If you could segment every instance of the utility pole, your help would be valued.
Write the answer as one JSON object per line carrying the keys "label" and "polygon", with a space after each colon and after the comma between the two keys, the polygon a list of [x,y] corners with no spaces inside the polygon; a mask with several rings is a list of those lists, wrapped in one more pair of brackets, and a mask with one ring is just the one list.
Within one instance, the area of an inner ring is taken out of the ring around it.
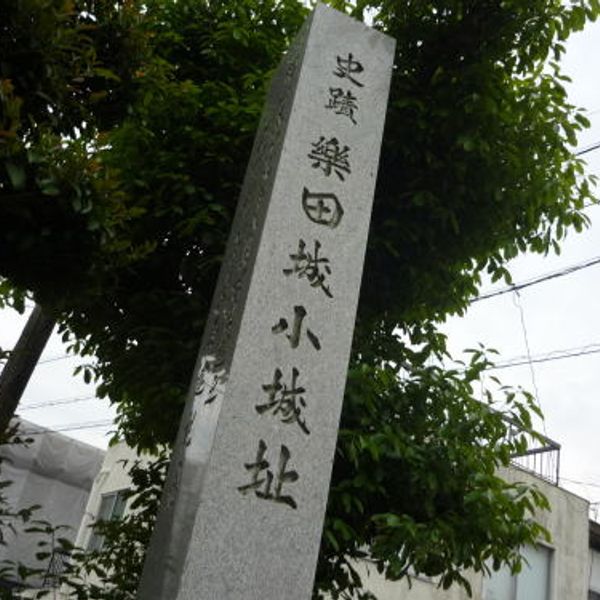
{"label": "utility pole", "polygon": [[36,304],[27,322],[0,375],[0,436],[5,433],[22,397],[24,391],[43,351],[54,327],[56,321],[46,313],[40,305]]}

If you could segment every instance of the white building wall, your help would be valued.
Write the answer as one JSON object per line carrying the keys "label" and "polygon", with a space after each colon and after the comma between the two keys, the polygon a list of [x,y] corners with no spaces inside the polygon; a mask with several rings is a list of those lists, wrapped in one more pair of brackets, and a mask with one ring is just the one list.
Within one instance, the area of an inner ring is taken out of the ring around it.
{"label": "white building wall", "polygon": [[600,552],[594,549],[590,549],[589,576],[589,587],[590,591],[600,594]]}
{"label": "white building wall", "polygon": [[102,466],[94,481],[76,539],[76,546],[86,548],[92,534],[91,526],[96,520],[100,507],[102,495],[129,488],[131,484],[128,472],[134,462],[139,458],[133,450],[124,443],[118,443],[107,450]]}
{"label": "white building wall", "polygon": [[551,566],[551,581],[550,600],[587,600],[588,588],[589,536],[589,502],[561,488],[545,482],[522,471],[511,469],[504,476],[507,481],[516,481],[535,482],[550,502],[551,511],[545,511],[539,516],[539,520],[550,532],[552,539],[550,546],[553,550],[553,558]]}
{"label": "white building wall", "polygon": [[481,600],[481,578],[471,573],[465,574],[473,589],[473,595],[471,599],[462,588],[453,585],[448,591],[437,587],[435,581],[422,577],[413,577],[410,586],[406,581],[394,582],[386,581],[382,575],[378,574],[375,568],[363,563],[358,568],[366,588],[375,594],[378,600]]}
{"label": "white building wall", "polygon": [[[549,547],[552,551],[549,600],[587,600],[589,573],[588,520],[588,502],[580,497],[520,470],[512,468],[501,472],[504,479],[511,482],[534,483],[547,497],[551,506],[551,511],[546,511],[539,515],[539,520],[551,533],[552,541]],[[370,590],[377,596],[378,600],[470,600],[466,592],[460,586],[453,586],[447,590],[438,589],[434,583],[422,578],[413,578],[411,589],[406,582],[389,582],[366,562],[358,567],[366,586]],[[468,572],[464,574],[471,584],[473,593],[472,600],[484,600],[484,579],[482,575]],[[600,568],[596,574],[600,585]],[[596,559],[600,567],[600,553]]]}

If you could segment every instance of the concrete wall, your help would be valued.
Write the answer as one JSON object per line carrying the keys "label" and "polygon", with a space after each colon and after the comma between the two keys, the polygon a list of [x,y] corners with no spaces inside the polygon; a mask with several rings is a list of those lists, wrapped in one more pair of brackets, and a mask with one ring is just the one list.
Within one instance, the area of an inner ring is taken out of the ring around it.
{"label": "concrete wall", "polygon": [[135,452],[124,443],[120,443],[108,449],[101,467],[94,481],[76,539],[76,545],[86,549],[92,534],[91,526],[96,520],[99,511],[102,495],[129,488],[131,484],[128,472],[132,464],[138,458]]}
{"label": "concrete wall", "polygon": [[588,586],[589,536],[589,505],[588,501],[556,486],[547,483],[522,471],[510,470],[505,476],[506,481],[516,481],[535,482],[550,502],[551,510],[540,514],[540,522],[550,531],[552,538],[553,559],[551,566],[551,591],[550,600],[587,600]]}
{"label": "concrete wall", "polygon": [[473,599],[469,598],[462,588],[453,585],[448,591],[437,587],[436,582],[423,577],[413,577],[410,587],[406,581],[396,582],[388,582],[370,565],[363,563],[358,568],[367,589],[374,593],[379,600],[481,600],[481,578],[471,573],[465,575],[473,587]]}
{"label": "concrete wall", "polygon": [[[587,600],[589,573],[588,520],[588,501],[516,468],[503,471],[504,478],[511,482],[519,481],[536,484],[549,500],[552,510],[542,513],[539,517],[540,522],[549,530],[552,536],[552,542],[549,546],[552,551],[550,574],[550,595],[548,600]],[[366,586],[381,600],[469,600],[468,594],[455,585],[448,590],[442,590],[436,587],[434,582],[414,577],[412,589],[404,582],[387,582],[374,568],[370,568],[367,562],[359,566],[360,573],[365,575]],[[473,600],[484,600],[484,581],[482,576],[474,573],[465,573],[473,588]],[[600,553],[596,559],[600,567]],[[600,570],[597,577],[600,586]]]}
{"label": "concrete wall", "polygon": [[589,566],[589,589],[595,593],[600,594],[600,551],[594,549],[590,549]]}

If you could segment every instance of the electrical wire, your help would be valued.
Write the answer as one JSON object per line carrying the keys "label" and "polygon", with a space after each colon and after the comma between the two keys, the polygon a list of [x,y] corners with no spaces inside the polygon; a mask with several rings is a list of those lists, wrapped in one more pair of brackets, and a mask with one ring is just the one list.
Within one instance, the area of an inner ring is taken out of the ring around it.
{"label": "electrical wire", "polygon": [[58,361],[63,360],[69,358],[75,358],[75,357],[71,355],[66,354],[60,356],[52,357],[40,360],[37,364],[39,365]]}
{"label": "electrical wire", "polygon": [[113,420],[104,420],[100,421],[92,421],[68,424],[61,427],[45,427],[41,429],[31,430],[27,431],[27,430],[20,431],[17,433],[21,436],[28,435],[32,436],[55,432],[63,432],[87,429],[103,428],[114,424]]}
{"label": "electrical wire", "polygon": [[580,156],[593,151],[600,149],[600,141],[594,143],[589,146],[582,149],[576,152],[575,151],[575,156]]}
{"label": "electrical wire", "polygon": [[92,422],[76,424],[71,425],[52,429],[49,431],[54,431],[61,432],[78,430],[85,429],[91,429],[102,428],[115,425],[113,420],[103,420],[105,421]]}
{"label": "electrical wire", "polygon": [[485,370],[495,370],[526,365],[531,363],[536,364],[577,357],[600,353],[600,344],[590,344],[590,345],[561,350],[556,350],[540,355],[528,357],[515,357],[506,361],[489,367]]}
{"label": "electrical wire", "polygon": [[[528,333],[526,325],[524,311],[520,299],[520,295],[518,290],[514,290],[514,295],[513,300],[515,305],[519,311],[522,330],[527,356],[527,363],[529,367],[532,384],[535,392],[535,401],[542,414],[543,413],[539,391],[537,384],[535,370],[533,366]],[[542,418],[542,425],[544,433],[547,437],[546,425],[544,420]]]}
{"label": "electrical wire", "polygon": [[493,290],[482,294],[471,300],[471,304],[494,297],[526,288],[553,279],[565,276],[584,269],[600,264],[600,255],[587,260],[556,271],[549,272],[519,283],[513,284],[497,290]]}
{"label": "electrical wire", "polygon": [[97,397],[93,396],[82,397],[66,398],[35,403],[28,404],[26,403],[19,406],[19,411],[34,410],[34,409],[73,404],[86,401],[94,400]]}

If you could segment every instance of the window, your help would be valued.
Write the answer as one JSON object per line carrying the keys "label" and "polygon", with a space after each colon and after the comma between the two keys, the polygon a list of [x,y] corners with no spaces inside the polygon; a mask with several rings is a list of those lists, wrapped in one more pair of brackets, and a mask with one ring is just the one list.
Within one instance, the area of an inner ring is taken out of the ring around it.
{"label": "window", "polygon": [[[102,494],[100,506],[97,517],[96,522],[101,521],[106,521],[117,520],[121,518],[125,509],[126,501],[125,495],[127,490],[124,489],[106,494]],[[88,545],[88,551],[98,551],[102,548],[104,540],[104,536],[93,528]]]}
{"label": "window", "polygon": [[522,571],[513,576],[507,567],[503,567],[498,571],[492,572],[489,578],[484,579],[484,600],[549,600],[550,567],[551,549],[541,546],[536,547],[526,546],[522,552],[524,559]]}

